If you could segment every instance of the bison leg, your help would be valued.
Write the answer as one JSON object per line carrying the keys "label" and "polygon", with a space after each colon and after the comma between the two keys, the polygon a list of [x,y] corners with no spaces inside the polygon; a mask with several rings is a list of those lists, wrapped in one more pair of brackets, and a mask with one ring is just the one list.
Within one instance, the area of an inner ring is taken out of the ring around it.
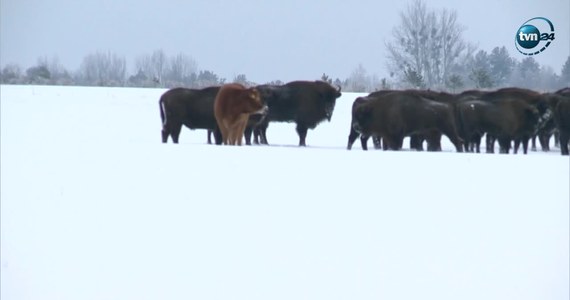
{"label": "bison leg", "polygon": [[267,120],[266,120],[261,123],[257,125],[254,129],[254,135],[259,137],[259,142],[266,145],[268,144],[266,135],[266,131],[268,127],[269,124]]}
{"label": "bison leg", "polygon": [[395,149],[393,150],[401,150],[403,147],[404,136],[397,136],[394,138],[395,142]]}
{"label": "bison leg", "polygon": [[521,140],[519,139],[515,139],[514,144],[514,149],[513,153],[516,154],[518,153],[518,150],[520,146],[521,142]]}
{"label": "bison leg", "polygon": [[558,130],[555,130],[554,135],[553,133],[554,137],[554,146],[560,148],[560,134]]}
{"label": "bison leg", "polygon": [[220,127],[216,127],[213,132],[214,136],[215,144],[217,145],[221,145],[223,143],[223,139],[221,131],[219,128]]}
{"label": "bison leg", "polygon": [[495,138],[487,133],[486,136],[486,153],[494,153],[494,148]]}
{"label": "bison leg", "polygon": [[168,130],[165,125],[161,131],[162,139],[162,143],[167,143],[168,138],[170,134],[169,130]]}
{"label": "bison leg", "polygon": [[170,131],[173,142],[173,143],[177,144],[179,141],[179,137],[181,132],[182,126],[182,124],[177,124],[172,126],[171,125]]}
{"label": "bison leg", "polygon": [[549,133],[541,133],[543,134],[539,134],[538,139],[539,137],[539,143],[540,141],[542,151],[547,152],[550,150],[549,145],[550,138],[551,134]]}
{"label": "bison leg", "polygon": [[162,142],[167,144],[168,138],[170,135],[174,143],[178,143],[178,137],[179,137],[182,126],[182,124],[180,123],[172,122],[168,122],[163,124],[163,127],[161,132],[162,138]]}
{"label": "bison leg", "polygon": [[263,127],[265,128],[261,128],[259,132],[260,132],[260,143],[263,144],[268,145],[268,142],[266,134],[267,128],[268,127]]}
{"label": "bison leg", "polygon": [[470,144],[469,139],[465,139],[467,140],[464,140],[463,145],[465,153],[466,152],[470,152]]}
{"label": "bison leg", "polygon": [[386,150],[390,149],[391,150],[398,151],[396,150],[401,150],[402,148],[404,138],[403,136],[393,135],[391,136],[389,136],[384,140],[385,144],[384,142],[385,147],[382,149]]}
{"label": "bison leg", "polygon": [[[247,126],[244,131],[244,136],[246,144],[247,145],[251,145],[251,137],[253,132],[253,128],[251,126]],[[258,142],[255,143],[258,144]],[[255,137],[254,138],[255,140]]]}
{"label": "bison leg", "polygon": [[254,127],[253,130],[254,144],[260,144],[261,136],[260,130],[261,131],[259,127]]}
{"label": "bison leg", "polygon": [[423,151],[423,138],[421,135],[417,134],[412,134],[410,137],[410,149],[414,149],[418,151]]}
{"label": "bison leg", "polygon": [[212,144],[211,138],[212,132],[211,128],[210,130],[209,128],[207,131],[207,144]]}
{"label": "bison leg", "polygon": [[368,143],[369,136],[362,135],[360,139],[361,143],[361,148],[366,151],[368,150],[367,145],[367,141]]}
{"label": "bison leg", "polygon": [[299,136],[299,146],[306,146],[306,137],[308,129],[306,126],[299,124],[297,124],[296,130]]}
{"label": "bison leg", "polygon": [[[476,134],[473,138],[473,142],[475,146],[475,149],[476,153],[480,153],[480,148],[481,140],[482,136],[480,134]],[[471,152],[473,152],[472,150]]]}
{"label": "bison leg", "polygon": [[259,127],[254,127],[253,130],[254,144],[260,145],[258,144],[263,144],[263,140],[261,136],[261,131]]}
{"label": "bison leg", "polygon": [[511,148],[511,140],[508,138],[498,138],[500,149],[499,153],[504,154],[509,154],[510,146]]}
{"label": "bison leg", "polygon": [[372,136],[373,144],[375,149],[382,149],[382,138],[378,136],[374,135]]}
{"label": "bison leg", "polygon": [[537,135],[533,135],[531,139],[531,151],[537,151],[536,142]]}
{"label": "bison leg", "polygon": [[[438,131],[432,131],[427,133],[427,143],[428,145],[427,150],[431,152],[440,151],[442,151],[441,144],[441,133]],[[460,147],[462,150],[462,143],[460,143]]]}
{"label": "bison leg", "polygon": [[526,155],[528,151],[529,138],[528,137],[524,137],[522,138],[523,154],[525,154]]}
{"label": "bison leg", "polygon": [[[347,150],[351,150],[353,144],[360,134],[355,130],[352,127],[351,129],[348,137]],[[362,140],[362,138],[365,136],[361,137],[361,142]],[[365,151],[364,147],[363,148]]]}
{"label": "bison leg", "polygon": [[562,155],[569,155],[569,149],[568,145],[570,138],[570,132],[569,132],[565,130],[559,130],[559,140],[561,152]]}
{"label": "bison leg", "polygon": [[394,145],[395,143],[392,137],[387,136],[387,137],[384,138],[384,145],[383,149],[384,151],[389,150],[396,150]]}

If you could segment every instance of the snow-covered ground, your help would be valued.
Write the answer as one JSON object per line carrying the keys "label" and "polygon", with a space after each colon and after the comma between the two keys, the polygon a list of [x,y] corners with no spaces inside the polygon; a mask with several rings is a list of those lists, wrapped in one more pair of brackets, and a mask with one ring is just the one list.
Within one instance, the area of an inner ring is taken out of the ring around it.
{"label": "snow-covered ground", "polygon": [[454,153],[446,138],[442,153],[361,151],[357,142],[353,151],[345,151],[350,121],[350,107],[357,94],[345,93],[338,101],[332,120],[308,132],[308,148],[299,148],[293,124],[271,124],[267,136],[272,146],[231,147],[206,145],[206,131],[182,129],[181,144],[161,144],[158,98],[165,90],[108,88],[18,86],[1,86],[1,296],[3,300],[26,299],[261,299],[265,300],[374,299],[570,299],[569,158],[553,153],[532,152],[526,155],[472,154]]}

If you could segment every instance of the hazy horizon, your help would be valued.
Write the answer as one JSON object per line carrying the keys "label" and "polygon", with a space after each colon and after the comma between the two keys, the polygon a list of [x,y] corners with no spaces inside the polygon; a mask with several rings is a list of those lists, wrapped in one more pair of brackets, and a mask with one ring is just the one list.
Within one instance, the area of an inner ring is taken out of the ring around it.
{"label": "hazy horizon", "polygon": [[[346,78],[361,63],[369,74],[387,77],[385,43],[391,40],[392,29],[400,23],[399,15],[411,2],[343,1],[325,1],[302,2],[298,0],[274,3],[251,0],[237,1],[134,1],[88,0],[84,1],[56,0],[47,2],[36,0],[0,0],[0,66],[15,62],[24,69],[35,65],[40,57],[56,57],[65,68],[71,71],[77,70],[86,55],[99,51],[110,51],[127,59],[128,73],[133,73],[135,59],[161,48],[169,57],[182,52],[192,57],[198,64],[198,70],[212,70],[221,77],[230,79],[239,74],[245,74],[250,81],[263,82],[274,80],[317,79],[323,72],[334,78]],[[555,27],[556,39],[546,51],[533,57],[542,65],[550,66],[558,74],[570,53],[570,2],[566,0],[538,1],[500,1],[459,2],[447,0],[426,1],[428,9],[445,9],[457,11],[459,23],[465,26],[464,39],[489,52],[495,47],[505,46],[512,57],[518,60],[525,58],[514,46],[514,35],[519,26],[530,18],[541,16],[550,19]]]}

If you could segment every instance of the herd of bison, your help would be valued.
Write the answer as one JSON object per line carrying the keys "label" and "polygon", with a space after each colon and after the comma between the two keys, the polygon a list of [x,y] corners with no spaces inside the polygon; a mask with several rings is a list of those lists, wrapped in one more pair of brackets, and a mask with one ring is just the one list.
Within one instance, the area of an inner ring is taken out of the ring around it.
{"label": "herd of bison", "polygon": [[[521,88],[505,88],[492,91],[471,90],[456,94],[426,90],[380,90],[355,99],[352,106],[352,117],[349,129],[347,149],[360,137],[362,149],[367,150],[367,139],[372,138],[375,149],[400,150],[405,137],[410,137],[410,149],[422,150],[425,141],[428,151],[441,151],[441,138],[444,134],[454,145],[458,152],[480,152],[481,137],[486,136],[486,153],[493,153],[497,141],[500,147],[500,153],[517,152],[521,142],[526,155],[529,141],[538,138],[543,151],[549,151],[549,142],[553,135],[562,155],[569,155],[568,147],[570,136],[570,87],[551,93],[543,93]],[[235,83],[201,89],[175,88],[164,92],[159,101],[162,124],[162,142],[166,143],[169,137],[177,144],[183,125],[191,129],[208,129],[208,144],[213,133],[215,144],[241,145],[243,136],[247,145],[255,144],[268,144],[266,132],[270,122],[294,122],[299,136],[299,146],[306,146],[307,129],[313,129],[322,121],[331,119],[337,98],[341,97],[341,90],[323,81],[295,81],[280,85],[259,85],[249,88]]]}

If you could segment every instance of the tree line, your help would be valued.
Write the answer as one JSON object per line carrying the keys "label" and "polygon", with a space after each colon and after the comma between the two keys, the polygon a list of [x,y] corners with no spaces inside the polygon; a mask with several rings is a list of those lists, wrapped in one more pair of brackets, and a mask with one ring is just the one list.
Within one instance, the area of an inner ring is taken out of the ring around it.
{"label": "tree line", "polygon": [[[225,79],[220,77],[211,70],[198,70],[197,64],[193,58],[182,53],[171,57],[167,56],[163,50],[155,50],[153,53],[136,58],[135,63],[136,72],[128,75],[126,58],[111,52],[95,52],[84,57],[78,70],[74,72],[70,72],[64,68],[56,57],[49,59],[45,57],[39,58],[37,64],[23,71],[19,65],[9,64],[0,69],[1,82],[5,84],[30,84],[63,85],[103,86],[124,87],[169,87],[184,86],[198,88],[225,83]],[[245,75],[239,75],[234,79],[245,81]]]}
{"label": "tree line", "polygon": [[[510,56],[506,47],[495,47],[489,52],[476,47],[463,39],[464,26],[459,23],[456,11],[430,9],[422,0],[413,0],[404,11],[400,12],[400,23],[392,29],[392,38],[385,45],[387,62],[386,69],[389,76],[381,78],[374,74],[370,74],[362,64],[357,65],[346,79],[334,79],[323,73],[320,79],[342,87],[343,91],[360,92],[371,92],[376,90],[393,88],[404,89],[408,88],[442,90],[453,92],[459,92],[469,89],[489,89],[512,86],[548,91],[570,86],[570,55],[559,73],[547,66],[541,66],[531,55],[519,60]],[[136,58],[133,75],[127,72],[126,58],[111,52],[95,52],[85,56],[78,70],[71,73],[62,66],[57,58],[40,57],[36,65],[24,70],[17,64],[6,64],[0,71],[0,82],[4,84],[35,84],[172,88],[180,86],[198,88],[222,84],[228,81],[210,70],[199,70],[197,62],[190,56],[182,53],[168,57],[161,49]],[[245,74],[239,74],[230,80],[248,86],[259,84],[248,80]],[[280,80],[261,83],[282,84]]]}

